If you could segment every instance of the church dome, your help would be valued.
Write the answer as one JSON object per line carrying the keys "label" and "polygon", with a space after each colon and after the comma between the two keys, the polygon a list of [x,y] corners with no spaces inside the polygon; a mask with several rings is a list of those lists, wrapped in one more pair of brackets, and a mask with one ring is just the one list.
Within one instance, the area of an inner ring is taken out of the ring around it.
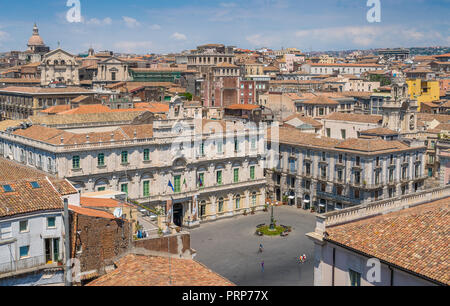
{"label": "church dome", "polygon": [[35,23],[33,30],[33,34],[29,40],[28,42],[28,46],[44,46],[44,42],[42,38],[39,36],[39,32],[37,27]]}

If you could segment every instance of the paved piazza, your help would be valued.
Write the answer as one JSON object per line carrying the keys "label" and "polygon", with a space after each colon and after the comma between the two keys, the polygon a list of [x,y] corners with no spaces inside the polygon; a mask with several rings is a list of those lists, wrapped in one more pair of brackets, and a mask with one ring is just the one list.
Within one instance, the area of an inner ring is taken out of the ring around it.
{"label": "paved piazza", "polygon": [[[278,225],[285,225],[292,226],[293,230],[288,237],[260,237],[255,234],[256,226],[262,223],[270,223],[270,212],[260,212],[254,215],[243,216],[202,224],[200,228],[191,230],[191,245],[197,252],[195,259],[240,286],[300,286],[313,285],[313,242],[306,237],[305,233],[313,231],[315,226],[315,215],[294,207],[283,206],[274,208],[274,217]],[[298,264],[295,258],[304,253],[307,255],[307,262],[303,264]],[[258,254],[259,243],[263,244],[264,250],[263,254]],[[264,272],[262,272],[261,264],[264,260]]]}

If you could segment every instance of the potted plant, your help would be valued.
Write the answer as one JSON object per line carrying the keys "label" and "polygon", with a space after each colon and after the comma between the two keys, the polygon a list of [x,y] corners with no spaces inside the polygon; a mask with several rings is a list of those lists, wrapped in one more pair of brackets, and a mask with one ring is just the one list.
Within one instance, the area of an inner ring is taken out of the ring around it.
{"label": "potted plant", "polygon": [[256,214],[255,213],[255,207],[252,207],[251,212],[252,215]]}
{"label": "potted plant", "polygon": [[283,196],[283,200],[282,198],[283,202],[283,205],[287,205],[288,203],[288,196]]}
{"label": "potted plant", "polygon": [[163,231],[160,227],[158,230],[158,234],[160,237],[163,236]]}
{"label": "potted plant", "polygon": [[247,216],[247,210],[245,209],[243,213],[244,216]]}
{"label": "potted plant", "polygon": [[268,205],[266,204],[265,203],[263,211],[266,212],[268,211]]}

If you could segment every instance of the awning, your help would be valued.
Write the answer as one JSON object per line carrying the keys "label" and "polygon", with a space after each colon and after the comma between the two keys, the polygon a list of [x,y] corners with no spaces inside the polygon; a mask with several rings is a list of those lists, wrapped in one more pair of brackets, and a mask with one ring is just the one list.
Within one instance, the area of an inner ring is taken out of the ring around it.
{"label": "awning", "polygon": [[295,199],[295,196],[290,196],[287,198],[291,199]]}
{"label": "awning", "polygon": [[304,203],[310,203],[310,200],[303,200]]}

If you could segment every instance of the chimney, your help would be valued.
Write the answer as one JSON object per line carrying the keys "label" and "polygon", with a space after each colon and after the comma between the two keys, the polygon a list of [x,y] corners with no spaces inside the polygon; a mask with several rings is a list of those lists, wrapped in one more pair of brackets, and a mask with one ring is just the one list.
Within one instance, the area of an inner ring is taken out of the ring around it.
{"label": "chimney", "polygon": [[64,137],[60,137],[62,138],[59,140],[61,140],[61,144],[65,143],[64,142]]}
{"label": "chimney", "polygon": [[138,131],[134,130],[134,139],[138,138],[137,137],[137,132]]}
{"label": "chimney", "polygon": [[90,138],[88,134],[86,136],[86,142],[89,143]]}
{"label": "chimney", "polygon": [[114,141],[114,133],[111,133],[111,142]]}

